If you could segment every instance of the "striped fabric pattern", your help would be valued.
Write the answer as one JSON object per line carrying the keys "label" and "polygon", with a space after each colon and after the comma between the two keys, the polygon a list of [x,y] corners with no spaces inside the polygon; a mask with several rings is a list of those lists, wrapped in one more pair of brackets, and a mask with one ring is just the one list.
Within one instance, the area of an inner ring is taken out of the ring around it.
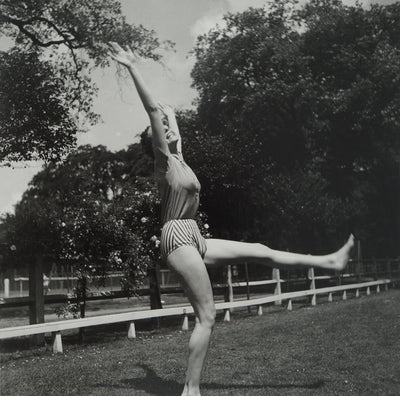
{"label": "striped fabric pattern", "polygon": [[164,261],[171,252],[182,246],[194,246],[198,251],[202,258],[204,258],[207,248],[206,241],[202,235],[195,220],[191,219],[177,219],[168,221],[164,224],[161,235],[161,254]]}

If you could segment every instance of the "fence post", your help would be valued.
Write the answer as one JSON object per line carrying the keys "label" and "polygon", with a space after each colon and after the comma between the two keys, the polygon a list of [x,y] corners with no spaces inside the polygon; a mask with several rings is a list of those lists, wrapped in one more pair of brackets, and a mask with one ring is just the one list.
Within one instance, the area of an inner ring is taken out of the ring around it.
{"label": "fence post", "polygon": [[[245,269],[246,285],[246,290],[247,300],[251,299],[250,298],[249,280],[248,268],[248,264],[246,261],[245,265]],[[251,308],[249,305],[247,308],[249,313],[251,312]]]}
{"label": "fence post", "polygon": [[[308,278],[310,281],[310,290],[315,290],[315,282],[314,269],[312,266],[308,271]],[[316,294],[313,294],[311,300],[311,305],[314,306],[316,305]]]}
{"label": "fence post", "polygon": [[343,285],[342,284],[342,276],[341,272],[337,271],[336,270],[337,284],[339,286]]}
{"label": "fence post", "polygon": [[[276,284],[274,292],[275,295],[281,295],[281,287],[280,270],[277,268],[273,268],[272,273],[272,277],[276,282]],[[280,299],[274,302],[275,305],[280,305],[282,304],[282,300]]]}
{"label": "fence post", "polygon": [[359,240],[357,240],[357,267],[356,272],[357,282],[360,282],[361,278],[361,266],[362,262],[361,247],[361,241]]}
{"label": "fence post", "polygon": [[182,326],[182,330],[185,331],[189,330],[188,320],[188,316],[185,309],[183,310],[184,316],[184,318]]}
{"label": "fence post", "polygon": [[386,265],[386,268],[387,266],[386,270],[388,278],[391,279],[392,276],[391,271],[391,261],[389,258]]}
{"label": "fence post", "polygon": [[10,282],[8,278],[5,278],[4,281],[4,297],[7,298],[9,297],[9,286]]}
{"label": "fence post", "polygon": [[397,270],[396,277],[399,277],[400,275],[400,260],[397,261],[398,266],[397,264]]}
{"label": "fence post", "polygon": [[378,264],[376,259],[374,257],[373,261],[374,265],[374,280],[378,280],[379,276],[378,275]]}
{"label": "fence post", "polygon": [[[232,269],[231,265],[228,265],[227,268],[227,278],[228,294],[227,299],[229,302],[233,302],[234,300],[233,294],[232,275]],[[232,308],[229,309],[232,311]]]}
{"label": "fence post", "polygon": [[53,353],[62,353],[63,351],[62,340],[60,331],[59,331],[51,333],[53,334]]}
{"label": "fence post", "polygon": [[224,321],[229,322],[230,322],[230,310],[228,309],[225,310]]}
{"label": "fence post", "polygon": [[128,339],[135,339],[136,337],[135,325],[133,321],[131,323],[130,321],[128,332]]}

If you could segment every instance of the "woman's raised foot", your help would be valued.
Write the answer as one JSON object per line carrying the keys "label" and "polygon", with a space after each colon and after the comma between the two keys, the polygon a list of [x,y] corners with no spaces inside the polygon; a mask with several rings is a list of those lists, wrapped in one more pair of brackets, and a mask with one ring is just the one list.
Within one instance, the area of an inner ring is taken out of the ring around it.
{"label": "woman's raised foot", "polygon": [[341,271],[347,266],[350,256],[351,250],[353,249],[354,245],[354,236],[355,235],[351,234],[344,246],[334,254],[334,258],[333,260],[334,264],[332,269],[333,269],[337,271]]}

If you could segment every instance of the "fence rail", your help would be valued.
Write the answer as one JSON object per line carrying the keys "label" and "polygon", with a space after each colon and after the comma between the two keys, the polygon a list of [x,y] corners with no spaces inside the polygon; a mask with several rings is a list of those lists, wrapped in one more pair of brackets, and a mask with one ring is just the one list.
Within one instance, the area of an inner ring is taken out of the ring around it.
{"label": "fence rail", "polygon": [[[183,316],[183,321],[182,330],[188,330],[188,314],[193,313],[193,307],[186,305],[177,307],[153,310],[147,310],[116,314],[98,316],[45,323],[23,326],[12,327],[0,329],[0,340],[24,336],[52,333],[53,337],[53,351],[56,353],[63,351],[61,335],[61,331],[115,323],[125,322],[129,323],[128,338],[135,338],[135,321],[146,319],[174,316]],[[216,309],[225,311],[224,321],[230,321],[230,310],[234,308],[256,306],[258,307],[258,314],[262,315],[262,306],[271,303],[279,303],[288,300],[287,309],[292,310],[292,300],[298,298],[312,296],[311,304],[315,306],[317,295],[328,294],[328,301],[332,301],[332,297],[333,293],[342,292],[342,300],[347,298],[347,291],[352,290],[356,290],[356,297],[360,296],[360,290],[365,289],[368,296],[371,292],[371,288],[375,286],[376,292],[380,292],[380,287],[384,285],[386,289],[393,281],[389,279],[384,279],[358,283],[320,288],[315,288],[315,280],[319,277],[315,277],[313,269],[309,270],[308,277],[310,280],[310,288],[306,290],[295,291],[286,293],[281,293],[280,284],[285,281],[280,279],[279,270],[274,269],[275,275],[273,280],[250,282],[254,285],[267,284],[275,283],[275,294],[269,296],[245,300],[224,302],[216,304]],[[236,286],[245,286],[240,283]]]}

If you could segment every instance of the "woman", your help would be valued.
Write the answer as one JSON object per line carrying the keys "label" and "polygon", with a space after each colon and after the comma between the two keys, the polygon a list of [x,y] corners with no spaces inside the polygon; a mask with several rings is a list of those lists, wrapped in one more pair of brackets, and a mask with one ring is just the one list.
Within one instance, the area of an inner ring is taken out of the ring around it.
{"label": "woman", "polygon": [[[112,58],[127,68],[132,77],[139,95],[150,119],[152,134],[152,141],[155,160],[155,171],[161,195],[163,228],[161,238],[161,253],[170,269],[177,274],[185,290],[196,315],[196,324],[189,343],[189,358],[185,384],[182,395],[189,396],[200,395],[199,384],[202,370],[215,320],[215,309],[211,284],[205,267],[248,262],[257,262],[273,267],[289,269],[297,266],[308,267],[316,267],[340,271],[346,266],[354,240],[352,234],[344,246],[335,253],[323,256],[304,255],[273,250],[261,244],[247,243],[216,239],[204,239],[201,235],[194,219],[199,203],[200,185],[194,173],[184,161],[181,149],[181,139],[173,110],[169,106],[158,105],[153,99],[136,67],[139,58],[129,49],[125,50],[115,43],[111,43],[109,48]],[[163,114],[168,118],[168,128],[163,125]]]}

